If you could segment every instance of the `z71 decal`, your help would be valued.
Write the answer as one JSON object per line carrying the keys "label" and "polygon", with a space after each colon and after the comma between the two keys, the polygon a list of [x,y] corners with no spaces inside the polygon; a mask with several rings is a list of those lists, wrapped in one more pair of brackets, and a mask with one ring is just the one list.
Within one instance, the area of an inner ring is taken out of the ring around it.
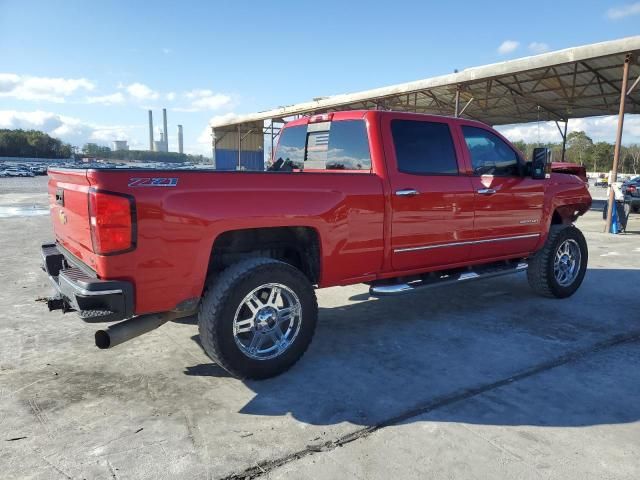
{"label": "z71 decal", "polygon": [[130,178],[128,185],[130,187],[173,187],[177,186],[178,182],[178,178],[166,178],[162,177],[142,178],[134,177],[136,178]]}

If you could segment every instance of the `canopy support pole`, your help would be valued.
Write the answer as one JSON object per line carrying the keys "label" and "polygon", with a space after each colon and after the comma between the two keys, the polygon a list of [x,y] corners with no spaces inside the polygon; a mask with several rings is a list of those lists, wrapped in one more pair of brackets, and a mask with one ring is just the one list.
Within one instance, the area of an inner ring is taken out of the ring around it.
{"label": "canopy support pole", "polygon": [[462,109],[460,111],[457,116],[459,117],[462,116],[462,115],[470,104],[471,104],[474,99],[474,97],[471,97],[466,103]]}
{"label": "canopy support pole", "polygon": [[237,170],[241,170],[241,141],[242,143],[240,125],[238,125],[237,128],[237,137],[238,155],[237,159],[238,161]]}
{"label": "canopy support pole", "polygon": [[611,229],[612,219],[612,214],[615,202],[615,194],[613,186],[617,180],[617,173],[620,153],[624,119],[627,90],[629,67],[631,60],[631,54],[627,54],[624,61],[623,70],[622,85],[621,89],[617,131],[613,162],[611,181],[609,187],[605,232],[609,233]]}
{"label": "canopy support pole", "polygon": [[561,162],[565,162],[566,145],[567,135],[568,119],[564,119],[564,129],[562,130],[559,125],[558,121],[556,119],[555,123],[559,131],[563,141],[562,142],[562,149]]}
{"label": "canopy support pole", "polygon": [[457,117],[459,116],[459,111],[460,111],[459,107],[460,99],[460,90],[459,86],[456,86],[455,101],[455,107],[454,116]]}

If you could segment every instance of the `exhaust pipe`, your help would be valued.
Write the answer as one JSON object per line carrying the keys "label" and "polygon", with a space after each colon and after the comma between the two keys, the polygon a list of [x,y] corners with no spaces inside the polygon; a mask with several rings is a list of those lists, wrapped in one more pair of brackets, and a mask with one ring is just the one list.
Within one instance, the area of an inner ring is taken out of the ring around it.
{"label": "exhaust pipe", "polygon": [[184,312],[170,312],[160,313],[144,315],[132,318],[110,326],[104,330],[98,330],[95,334],[95,344],[100,349],[108,349],[116,346],[141,335],[149,332],[159,327],[169,321],[186,315]]}

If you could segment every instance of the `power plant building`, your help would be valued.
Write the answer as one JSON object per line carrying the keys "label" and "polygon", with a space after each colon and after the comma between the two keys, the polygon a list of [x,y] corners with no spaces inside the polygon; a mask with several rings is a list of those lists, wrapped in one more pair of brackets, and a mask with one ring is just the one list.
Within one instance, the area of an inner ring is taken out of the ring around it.
{"label": "power plant building", "polygon": [[112,150],[115,151],[128,151],[129,149],[128,142],[125,140],[116,140],[112,142]]}
{"label": "power plant building", "polygon": [[[166,109],[163,108],[163,127],[160,133],[160,139],[156,141],[154,137],[153,120],[153,115],[152,110],[148,110],[149,138],[149,147],[150,151],[163,152],[169,152],[168,143],[167,114]],[[182,153],[183,144],[182,141],[182,125],[178,125],[178,142],[179,152]]]}

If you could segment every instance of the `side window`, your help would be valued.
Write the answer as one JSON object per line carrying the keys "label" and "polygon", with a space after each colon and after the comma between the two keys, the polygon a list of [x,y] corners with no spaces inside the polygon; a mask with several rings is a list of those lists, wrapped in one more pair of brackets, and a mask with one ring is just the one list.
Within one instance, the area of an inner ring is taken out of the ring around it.
{"label": "side window", "polygon": [[353,170],[371,170],[371,162],[367,132],[365,123],[361,120],[347,120],[342,121],[315,123],[285,128],[276,151],[275,159],[290,160],[295,168],[304,169]]}
{"label": "side window", "polygon": [[497,136],[490,132],[481,128],[467,126],[463,126],[462,130],[470,155],[474,175],[515,176],[519,176],[518,161],[518,157],[514,150],[501,139]]}
{"label": "side window", "polygon": [[411,174],[449,175],[458,173],[458,168],[454,145],[448,124],[443,123],[397,119],[391,121],[391,129],[399,171]]}

